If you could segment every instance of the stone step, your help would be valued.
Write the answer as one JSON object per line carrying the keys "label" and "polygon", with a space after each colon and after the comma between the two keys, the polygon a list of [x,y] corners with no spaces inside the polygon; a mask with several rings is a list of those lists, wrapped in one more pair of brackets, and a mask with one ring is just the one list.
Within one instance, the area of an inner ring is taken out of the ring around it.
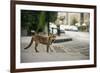
{"label": "stone step", "polygon": [[59,43],[63,42],[72,41],[72,38],[71,37],[59,36],[57,37],[56,37],[55,41],[52,43]]}

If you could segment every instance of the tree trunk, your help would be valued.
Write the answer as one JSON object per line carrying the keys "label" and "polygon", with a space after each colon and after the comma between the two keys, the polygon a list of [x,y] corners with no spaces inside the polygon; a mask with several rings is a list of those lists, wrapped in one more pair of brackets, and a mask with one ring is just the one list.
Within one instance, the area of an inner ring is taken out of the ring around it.
{"label": "tree trunk", "polygon": [[58,25],[57,28],[57,35],[60,36],[60,25]]}

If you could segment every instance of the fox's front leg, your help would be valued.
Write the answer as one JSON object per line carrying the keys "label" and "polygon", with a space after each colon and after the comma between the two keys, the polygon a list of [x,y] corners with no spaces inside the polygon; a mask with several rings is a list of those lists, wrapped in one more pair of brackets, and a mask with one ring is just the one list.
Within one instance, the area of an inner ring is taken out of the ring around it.
{"label": "fox's front leg", "polygon": [[35,51],[38,52],[39,52],[37,49],[38,44],[39,43],[35,42]]}
{"label": "fox's front leg", "polygon": [[49,52],[49,47],[51,46],[47,44],[47,52]]}

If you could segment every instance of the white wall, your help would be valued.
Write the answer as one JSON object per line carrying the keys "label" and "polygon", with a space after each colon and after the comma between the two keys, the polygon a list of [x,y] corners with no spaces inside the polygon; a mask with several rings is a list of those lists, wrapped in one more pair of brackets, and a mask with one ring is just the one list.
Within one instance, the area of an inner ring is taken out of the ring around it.
{"label": "white wall", "polygon": [[[10,66],[10,0],[0,0],[0,73],[11,73],[9,72]],[[100,72],[100,56],[99,58],[100,52],[100,48],[99,44],[100,42],[100,38],[98,38],[97,41],[98,41],[97,48],[98,48],[97,51],[97,56],[98,54],[97,60],[98,60],[97,64],[97,68],[90,68],[74,69],[70,69],[66,70],[68,69],[63,70],[59,70],[47,71],[33,72],[36,73],[62,73],[60,72],[65,73],[96,73]],[[99,34],[100,28],[100,19],[99,21],[100,17],[100,7],[99,3],[100,5],[100,0],[33,0],[36,1],[40,1],[45,2],[43,1],[48,2],[65,3],[69,3],[73,4],[71,3],[75,4],[73,3],[78,4],[86,4],[93,5],[97,5],[97,28],[98,34],[97,32],[98,36],[96,37],[100,37],[100,32]]]}

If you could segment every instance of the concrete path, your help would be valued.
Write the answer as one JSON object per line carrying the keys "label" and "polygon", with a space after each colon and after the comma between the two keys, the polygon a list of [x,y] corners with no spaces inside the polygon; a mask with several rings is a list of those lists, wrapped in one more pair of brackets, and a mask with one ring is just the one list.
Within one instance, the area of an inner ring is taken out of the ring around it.
{"label": "concrete path", "polygon": [[48,54],[46,51],[46,46],[41,44],[40,43],[38,47],[39,53],[36,53],[34,49],[34,42],[31,47],[26,50],[23,49],[29,44],[29,43],[31,39],[31,37],[21,37],[21,61],[22,63],[37,62],[41,62],[56,61],[67,61],[71,60],[69,61],[74,60],[84,60],[89,59],[89,33],[87,32],[78,32],[70,31],[66,31],[66,32],[65,36],[67,37],[71,37],[72,39],[72,41],[65,42],[59,43],[54,43],[51,45],[51,49],[52,49]]}

